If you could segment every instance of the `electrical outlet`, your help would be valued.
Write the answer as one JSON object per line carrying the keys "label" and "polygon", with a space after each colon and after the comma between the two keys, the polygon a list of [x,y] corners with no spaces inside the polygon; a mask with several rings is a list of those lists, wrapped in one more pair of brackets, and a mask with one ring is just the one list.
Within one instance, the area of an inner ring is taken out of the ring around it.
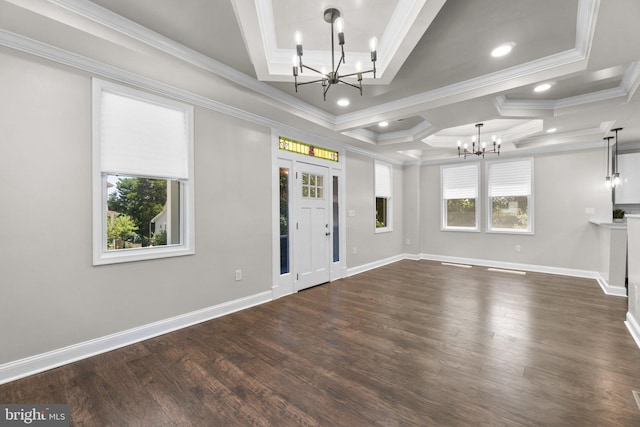
{"label": "electrical outlet", "polygon": [[408,238],[406,238],[405,243],[407,245],[411,245],[411,240]]}
{"label": "electrical outlet", "polygon": [[353,254],[357,254],[357,247],[354,246],[353,249]]}
{"label": "electrical outlet", "polygon": [[585,208],[585,215],[594,215],[595,213],[595,209],[593,208]]}
{"label": "electrical outlet", "polygon": [[521,247],[520,245],[516,245],[515,247],[515,251],[517,252],[521,252]]}
{"label": "electrical outlet", "polygon": [[235,273],[235,280],[237,281],[241,281],[242,279],[242,270],[236,270]]}

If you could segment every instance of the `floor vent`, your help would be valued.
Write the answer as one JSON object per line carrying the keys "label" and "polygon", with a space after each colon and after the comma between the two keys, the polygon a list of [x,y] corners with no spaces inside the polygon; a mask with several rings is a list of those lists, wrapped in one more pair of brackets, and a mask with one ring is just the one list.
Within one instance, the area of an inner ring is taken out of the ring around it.
{"label": "floor vent", "polygon": [[640,392],[633,390],[632,389],[632,393],[634,397],[634,398],[639,409],[640,409]]}
{"label": "floor vent", "polygon": [[472,268],[472,266],[471,265],[461,264],[450,263],[442,262],[441,265],[446,266],[450,266],[462,268]]}
{"label": "floor vent", "polygon": [[522,271],[513,270],[509,270],[493,268],[489,268],[486,270],[490,271],[495,272],[507,273],[519,275],[526,275],[526,272]]}

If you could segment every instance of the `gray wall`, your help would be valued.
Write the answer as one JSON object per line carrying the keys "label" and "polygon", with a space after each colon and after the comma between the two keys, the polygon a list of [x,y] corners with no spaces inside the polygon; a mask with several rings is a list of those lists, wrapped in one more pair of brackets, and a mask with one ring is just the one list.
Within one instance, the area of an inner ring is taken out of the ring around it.
{"label": "gray wall", "polygon": [[[167,259],[93,267],[92,263],[91,186],[91,81],[86,74],[27,57],[0,52],[0,130],[0,165],[4,196],[0,214],[0,295],[0,364],[81,342],[271,289],[271,165],[270,130],[198,107],[195,113],[195,157],[196,255]],[[235,282],[235,269],[243,269],[243,281]]]}
{"label": "gray wall", "polygon": [[[195,131],[196,255],[176,258],[93,267],[92,263],[91,186],[91,79],[87,74],[7,50],[0,50],[0,130],[0,169],[2,176],[4,202],[0,209],[0,325],[0,364],[31,356],[258,293],[271,290],[271,134],[267,128],[201,108],[196,108]],[[441,232],[440,227],[440,189],[439,166],[393,166],[393,232],[375,234],[374,159],[351,151],[346,154],[346,208],[356,216],[347,216],[347,267],[355,268],[401,255],[421,253],[502,261],[598,271],[597,231],[585,215],[585,207],[595,208],[597,218],[610,215],[611,199],[603,188],[602,154],[599,150],[565,154],[535,156],[535,236]],[[235,269],[242,269],[243,281],[235,282]],[[513,251],[516,244],[523,246],[520,254]]]}
{"label": "gray wall", "polygon": [[420,165],[409,165],[404,167],[403,172],[403,195],[404,199],[403,212],[404,244],[404,252],[409,255],[419,255],[421,246],[420,244],[421,228],[420,215],[422,203],[420,187],[421,169]]}
{"label": "gray wall", "polygon": [[[402,167],[393,165],[392,183],[393,187],[393,232],[375,233],[374,163],[373,158],[349,151],[346,155],[346,169],[347,229],[347,268],[357,267],[398,255],[403,253],[403,176]],[[355,216],[349,216],[349,211],[355,212]],[[353,253],[355,247],[357,252]]]}
{"label": "gray wall", "polygon": [[[535,235],[529,235],[453,232],[440,231],[440,165],[423,166],[421,172],[421,187],[422,209],[421,218],[422,232],[421,237],[422,253],[435,255],[450,256],[580,270],[598,271],[599,255],[597,227],[589,222],[590,218],[605,218],[611,215],[610,193],[604,187],[603,153],[600,149],[576,152],[547,154],[534,156],[534,183]],[[596,211],[594,216],[585,216],[585,208],[592,208]],[[484,211],[482,217],[483,230],[487,228]],[[482,181],[481,192],[484,187],[484,165],[482,165]],[[515,252],[515,245],[521,245],[521,252]]]}

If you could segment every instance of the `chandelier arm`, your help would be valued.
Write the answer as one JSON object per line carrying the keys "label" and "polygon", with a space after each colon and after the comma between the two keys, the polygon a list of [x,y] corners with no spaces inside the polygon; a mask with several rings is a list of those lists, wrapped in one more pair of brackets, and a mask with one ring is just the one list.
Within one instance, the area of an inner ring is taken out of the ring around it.
{"label": "chandelier arm", "polygon": [[[344,58],[343,56],[338,63],[338,65],[334,72],[337,77],[339,75],[338,71],[340,67],[341,64],[345,63]],[[343,77],[345,76],[340,76]]]}
{"label": "chandelier arm", "polygon": [[308,84],[317,83],[321,82],[326,81],[326,78],[322,78],[324,79],[319,79],[311,81],[303,82],[299,82],[298,81],[297,86],[307,85]]}
{"label": "chandelier arm", "polygon": [[309,70],[313,71],[325,77],[326,78],[330,77],[324,73],[323,73],[320,71],[306,65],[303,65],[303,68],[305,68]]}
{"label": "chandelier arm", "polygon": [[341,83],[345,84],[349,86],[353,87],[357,89],[360,89],[360,87],[356,85],[352,84],[341,79],[339,79],[338,82]]}
{"label": "chandelier arm", "polygon": [[341,78],[355,76],[359,74],[363,74],[372,73],[375,71],[372,69],[371,70],[356,72],[343,75],[340,76]]}
{"label": "chandelier arm", "polygon": [[323,98],[325,102],[326,100],[326,95],[329,89],[330,89],[332,85],[329,81],[329,83],[326,87],[323,92]]}

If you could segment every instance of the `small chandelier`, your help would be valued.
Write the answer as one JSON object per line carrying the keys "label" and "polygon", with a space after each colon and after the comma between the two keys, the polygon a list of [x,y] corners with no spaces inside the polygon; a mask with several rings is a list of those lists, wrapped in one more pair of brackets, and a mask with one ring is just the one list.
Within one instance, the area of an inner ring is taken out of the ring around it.
{"label": "small chandelier", "polygon": [[[499,157],[500,153],[501,139],[497,139],[495,135],[492,136],[492,148],[487,151],[486,142],[481,142],[480,134],[480,130],[484,123],[479,123],[474,126],[478,129],[477,141],[475,135],[472,139],[472,147],[470,152],[468,149],[468,145],[466,142],[463,146],[459,140],[458,143],[458,156],[460,157],[464,156],[465,160],[469,156],[473,154],[477,156],[482,156],[484,159],[485,153],[492,154],[497,154]],[[476,147],[476,140],[477,142],[477,150]]]}
{"label": "small chandelier", "polygon": [[[374,66],[370,70],[341,75],[339,71],[340,66],[345,63],[344,44],[345,43],[343,30],[344,24],[343,20],[340,16],[340,11],[334,8],[330,8],[324,11],[324,20],[331,25],[331,55],[332,67],[329,73],[319,71],[302,63],[303,50],[300,32],[296,33],[296,46],[297,60],[294,56],[293,74],[295,81],[295,88],[298,93],[298,86],[315,83],[321,83],[323,90],[323,97],[326,102],[326,95],[331,86],[340,83],[345,84],[359,90],[362,96],[362,74],[373,73],[373,78],[376,79],[376,62],[377,58],[376,45],[377,43],[375,37],[371,41],[371,60]],[[321,78],[311,81],[299,83],[297,79],[298,73],[302,74],[304,69],[310,70],[320,75]],[[334,23],[336,24],[338,35],[338,39],[341,50],[341,56],[336,68],[335,64],[334,41]],[[343,80],[344,78],[356,76],[358,84],[353,84]]]}

